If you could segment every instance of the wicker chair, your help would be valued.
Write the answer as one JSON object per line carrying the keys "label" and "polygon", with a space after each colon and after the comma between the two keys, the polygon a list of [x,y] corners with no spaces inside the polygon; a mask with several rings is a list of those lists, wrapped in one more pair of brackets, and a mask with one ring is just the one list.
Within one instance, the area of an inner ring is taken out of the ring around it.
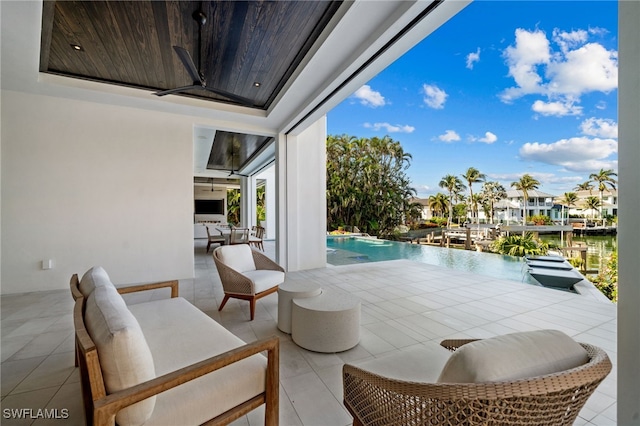
{"label": "wicker chair", "polygon": [[249,244],[235,244],[237,245],[222,246],[214,249],[213,256],[225,294],[219,309],[220,312],[231,297],[250,301],[250,319],[254,320],[256,300],[278,291],[278,287],[284,280],[285,276],[283,268],[263,254],[250,248]]}
{"label": "wicker chair", "polygon": [[[581,366],[557,373],[507,382],[465,383],[420,383],[398,380],[378,375],[348,364],[343,366],[344,405],[354,418],[354,425],[535,425],[572,425],[585,402],[611,370],[611,363],[606,353],[601,349],[591,345],[580,343],[588,353],[589,361]],[[440,345],[452,351],[474,340],[445,340]]]}

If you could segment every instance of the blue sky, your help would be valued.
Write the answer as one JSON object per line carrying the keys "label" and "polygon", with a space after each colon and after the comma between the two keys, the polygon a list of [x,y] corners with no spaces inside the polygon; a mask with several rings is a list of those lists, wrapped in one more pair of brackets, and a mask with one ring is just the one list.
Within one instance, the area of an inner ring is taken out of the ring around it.
{"label": "blue sky", "polygon": [[541,182],[540,190],[561,196],[602,168],[617,170],[617,3],[613,1],[499,1],[477,0],[471,4],[344,101],[328,114],[328,133],[332,135],[346,134],[360,137],[389,136],[398,141],[414,158],[407,173],[420,198],[444,191],[437,184],[445,174],[461,175],[472,166],[487,174],[487,180],[498,181],[507,189],[526,172]]}

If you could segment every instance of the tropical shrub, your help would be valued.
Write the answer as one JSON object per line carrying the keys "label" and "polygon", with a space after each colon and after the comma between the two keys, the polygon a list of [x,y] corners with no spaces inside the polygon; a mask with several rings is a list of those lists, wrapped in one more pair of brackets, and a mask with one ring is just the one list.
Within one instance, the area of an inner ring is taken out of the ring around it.
{"label": "tropical shrub", "polygon": [[227,189],[227,222],[234,225],[240,223],[241,196],[241,193],[239,189]]}
{"label": "tropical shrub", "polygon": [[499,238],[491,244],[490,249],[491,251],[502,254],[522,257],[526,255],[542,255],[547,254],[549,248],[548,244],[534,238],[533,233],[527,232],[524,236],[520,235],[515,235],[503,236]]}
{"label": "tropical shrub", "polygon": [[604,295],[614,302],[617,302],[618,296],[618,257],[617,252],[614,251],[609,258],[604,268],[599,273],[597,276],[590,276],[589,279]]}
{"label": "tropical shrub", "polygon": [[584,265],[584,262],[582,258],[580,257],[573,257],[566,260],[572,265],[572,266],[579,269],[580,268]]}
{"label": "tropical shrub", "polygon": [[432,217],[428,223],[427,221],[428,227],[446,227],[448,220],[446,217]]}
{"label": "tropical shrub", "polygon": [[554,223],[553,222],[549,216],[543,215],[534,215],[529,217],[529,221],[534,223],[533,224],[537,226],[551,225]]}

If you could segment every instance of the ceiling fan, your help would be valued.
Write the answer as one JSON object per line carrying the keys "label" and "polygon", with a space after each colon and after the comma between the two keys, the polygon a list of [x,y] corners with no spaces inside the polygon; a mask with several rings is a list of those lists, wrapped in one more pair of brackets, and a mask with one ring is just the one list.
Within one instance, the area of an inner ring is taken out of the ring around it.
{"label": "ceiling fan", "polygon": [[192,58],[188,51],[182,47],[178,46],[172,46],[193,81],[191,85],[155,92],[154,95],[161,96],[189,91],[190,90],[203,90],[211,92],[246,106],[254,106],[254,102],[250,99],[219,89],[213,88],[208,86],[204,77],[204,74],[200,72],[202,45],[202,28],[208,19],[202,10],[197,10],[192,16],[199,26],[198,47],[198,58],[199,66],[196,67]]}
{"label": "ceiling fan", "polygon": [[228,176],[228,177],[235,176],[245,177],[249,177],[248,175],[237,173],[239,172],[234,170],[235,158],[234,148],[236,140],[234,137],[231,142],[231,170]]}

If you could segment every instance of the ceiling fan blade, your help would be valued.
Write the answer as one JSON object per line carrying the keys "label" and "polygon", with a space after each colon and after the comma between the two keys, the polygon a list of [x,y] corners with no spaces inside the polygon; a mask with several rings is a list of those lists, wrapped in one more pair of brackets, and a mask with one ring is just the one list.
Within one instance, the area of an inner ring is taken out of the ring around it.
{"label": "ceiling fan blade", "polygon": [[250,99],[240,96],[218,89],[212,88],[207,86],[201,87],[206,90],[219,95],[246,106],[254,106],[254,101]]}
{"label": "ceiling fan blade", "polygon": [[177,88],[160,91],[153,93],[154,95],[159,96],[164,96],[169,94],[178,93],[190,90],[202,90],[202,86],[198,85],[188,85],[190,86],[185,86]]}
{"label": "ceiling fan blade", "polygon": [[174,49],[184,66],[186,68],[194,83],[198,82],[202,85],[204,84],[202,78],[199,73],[199,72],[194,63],[192,58],[187,50],[179,46],[173,46]]}

